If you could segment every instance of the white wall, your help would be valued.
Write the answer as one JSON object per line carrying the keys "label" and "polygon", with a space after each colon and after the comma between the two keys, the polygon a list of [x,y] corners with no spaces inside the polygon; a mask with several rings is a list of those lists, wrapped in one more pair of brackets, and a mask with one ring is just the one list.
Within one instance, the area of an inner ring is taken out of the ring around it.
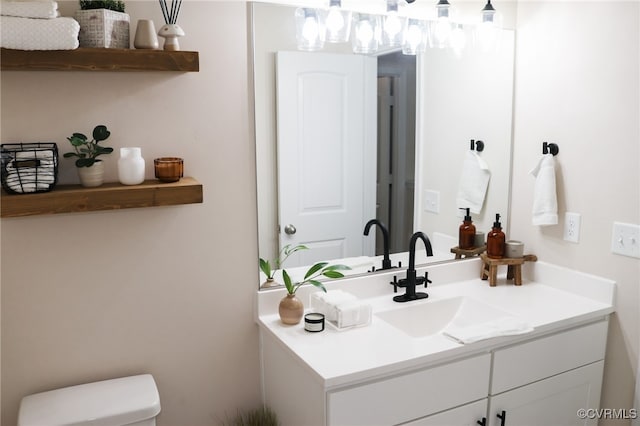
{"label": "white wall", "polygon": [[[537,254],[540,259],[612,279],[617,282],[616,313],[612,318],[605,367],[602,408],[631,408],[633,399],[639,347],[639,306],[640,260],[616,255],[609,252],[613,221],[640,223],[640,4],[635,2],[520,2],[518,8],[516,63],[514,162],[511,219],[511,237],[524,241],[528,251]],[[579,245],[562,240],[563,226],[535,227],[530,224],[534,180],[528,173],[540,158],[542,141],[558,143],[560,150],[557,160],[558,195],[560,222],[567,211],[581,213],[582,221]]]}
{"label": "white wall", "polygon": [[[65,138],[75,131],[90,132],[96,124],[105,123],[111,131],[107,146],[140,146],[147,163],[147,178],[153,178],[152,158],[165,155],[179,155],[185,158],[185,174],[196,177],[204,186],[204,204],[196,205],[34,217],[2,220],[2,425],[15,425],[19,399],[27,394],[78,383],[146,372],[156,377],[162,404],[159,426],[210,425],[260,401],[257,327],[252,318],[253,296],[258,284],[257,263],[254,149],[249,110],[246,4],[238,1],[197,2],[183,2],[179,22],[187,34],[180,41],[181,49],[200,51],[200,73],[124,72],[2,72],[2,142],[55,140],[63,152],[70,149]],[[126,2],[134,36],[136,19],[151,18],[159,29],[163,17],[157,2]],[[77,180],[71,160],[63,160],[60,174],[64,181]],[[107,159],[108,180],[116,180],[116,154]],[[78,2],[70,0],[62,5],[63,15],[73,14]]]}

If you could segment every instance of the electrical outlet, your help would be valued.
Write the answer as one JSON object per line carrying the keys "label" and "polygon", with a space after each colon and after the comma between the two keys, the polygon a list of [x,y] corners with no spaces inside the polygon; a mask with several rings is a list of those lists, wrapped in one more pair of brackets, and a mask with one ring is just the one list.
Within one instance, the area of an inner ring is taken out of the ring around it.
{"label": "electrical outlet", "polygon": [[440,203],[440,192],[432,190],[424,190],[424,210],[428,212],[439,213]]}
{"label": "electrical outlet", "polygon": [[611,249],[613,253],[631,257],[640,258],[640,225],[628,224],[624,223],[614,222],[613,227]]}
{"label": "electrical outlet", "polygon": [[581,215],[577,213],[565,212],[564,234],[563,239],[566,241],[577,243],[579,242],[580,231]]}

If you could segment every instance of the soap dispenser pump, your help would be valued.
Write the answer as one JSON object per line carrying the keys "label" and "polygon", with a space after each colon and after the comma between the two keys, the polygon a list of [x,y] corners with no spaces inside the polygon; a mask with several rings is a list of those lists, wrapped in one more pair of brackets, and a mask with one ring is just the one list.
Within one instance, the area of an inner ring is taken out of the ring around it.
{"label": "soap dispenser pump", "polygon": [[466,207],[466,214],[464,220],[462,224],[459,228],[459,249],[473,249],[476,231],[476,228],[472,221],[470,214],[470,209]]}
{"label": "soap dispenser pump", "polygon": [[500,218],[500,214],[496,214],[496,219],[493,225],[492,230],[488,233],[487,238],[487,257],[494,258],[498,259],[504,257],[505,247],[505,235],[501,227]]}

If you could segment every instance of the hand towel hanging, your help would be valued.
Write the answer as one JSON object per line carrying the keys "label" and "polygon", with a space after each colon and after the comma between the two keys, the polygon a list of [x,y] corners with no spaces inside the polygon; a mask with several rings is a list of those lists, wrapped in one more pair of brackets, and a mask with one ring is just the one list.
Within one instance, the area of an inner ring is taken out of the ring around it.
{"label": "hand towel hanging", "polygon": [[532,214],[532,223],[537,226],[556,225],[558,222],[556,189],[555,164],[554,156],[551,154],[544,154],[530,174],[535,177],[534,196]]}
{"label": "hand towel hanging", "polygon": [[470,150],[466,152],[462,173],[459,184],[458,193],[456,199],[456,204],[458,208],[469,208],[471,212],[478,214],[482,210],[491,174],[487,163],[474,151]]}

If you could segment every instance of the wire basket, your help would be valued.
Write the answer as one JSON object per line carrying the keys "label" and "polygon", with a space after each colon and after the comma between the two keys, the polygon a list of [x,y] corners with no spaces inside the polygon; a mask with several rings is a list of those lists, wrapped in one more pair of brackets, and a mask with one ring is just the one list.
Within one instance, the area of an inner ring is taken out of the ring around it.
{"label": "wire basket", "polygon": [[0,145],[1,159],[1,180],[2,186],[9,194],[17,194],[34,193],[51,191],[57,183],[58,163],[58,151],[56,143],[42,143],[12,143]]}

